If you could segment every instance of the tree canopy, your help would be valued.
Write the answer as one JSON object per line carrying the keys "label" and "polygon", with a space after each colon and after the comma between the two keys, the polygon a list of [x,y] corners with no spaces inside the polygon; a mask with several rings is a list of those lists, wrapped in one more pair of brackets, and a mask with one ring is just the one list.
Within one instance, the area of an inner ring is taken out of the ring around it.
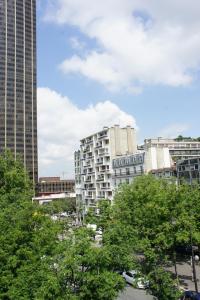
{"label": "tree canopy", "polygon": [[176,265],[175,249],[177,245],[184,244],[190,244],[191,235],[195,245],[200,245],[199,215],[200,211],[200,193],[199,186],[182,185],[178,187],[175,183],[162,179],[158,179],[152,176],[141,176],[136,179],[129,185],[122,185],[116,194],[113,209],[113,218],[118,221],[118,226],[129,228],[129,233],[130,231],[135,238],[126,242],[130,245],[131,243],[134,254],[143,253],[143,260],[140,267],[143,268],[144,273],[148,274],[151,282],[151,289],[156,296],[161,300],[170,299],[178,299],[174,286],[177,284],[173,279],[170,273],[165,272],[164,266],[172,259]]}
{"label": "tree canopy", "polygon": [[19,160],[15,161],[11,153],[7,152],[0,157],[0,258],[0,299],[22,300],[37,299],[73,299],[99,299],[111,300],[116,298],[119,290],[123,289],[124,283],[120,275],[113,271],[118,265],[118,260],[113,255],[112,250],[108,247],[97,247],[94,241],[90,230],[85,228],[71,229],[62,222],[52,220],[51,215],[47,213],[46,208],[32,203],[31,199],[33,194],[33,189],[21,163]]}

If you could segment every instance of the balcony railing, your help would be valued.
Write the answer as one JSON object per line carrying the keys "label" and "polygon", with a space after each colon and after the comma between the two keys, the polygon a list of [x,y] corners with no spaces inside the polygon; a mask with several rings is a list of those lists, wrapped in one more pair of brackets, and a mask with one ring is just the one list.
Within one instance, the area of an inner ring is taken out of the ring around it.
{"label": "balcony railing", "polygon": [[105,169],[101,169],[100,168],[99,173],[111,172],[110,171],[109,167],[108,169],[106,168]]}
{"label": "balcony railing", "polygon": [[89,180],[89,178],[84,181],[86,182],[91,182],[91,177]]}
{"label": "balcony railing", "polygon": [[85,195],[85,199],[94,199],[93,195]]}
{"label": "balcony railing", "polygon": [[86,142],[84,143],[89,144],[93,142],[93,139],[91,138],[84,141]]}
{"label": "balcony railing", "polygon": [[101,148],[102,147],[102,143],[97,143],[95,147],[96,148]]}
{"label": "balcony railing", "polygon": [[95,180],[97,181],[104,181],[104,177],[100,177]]}
{"label": "balcony railing", "polygon": [[88,171],[87,175],[88,174],[94,174],[95,173],[93,169],[92,171]]}
{"label": "balcony railing", "polygon": [[98,161],[94,164],[99,165],[103,164],[103,159],[102,161]]}
{"label": "balcony railing", "polygon": [[133,177],[138,176],[144,174],[144,171],[139,171],[133,172],[135,171],[126,172],[126,171],[124,172],[113,174],[112,175],[113,178],[122,177]]}
{"label": "balcony railing", "polygon": [[108,136],[107,132],[103,132],[99,134],[98,137],[100,139]]}
{"label": "balcony railing", "polygon": [[105,195],[97,195],[97,198],[100,199],[105,199]]}

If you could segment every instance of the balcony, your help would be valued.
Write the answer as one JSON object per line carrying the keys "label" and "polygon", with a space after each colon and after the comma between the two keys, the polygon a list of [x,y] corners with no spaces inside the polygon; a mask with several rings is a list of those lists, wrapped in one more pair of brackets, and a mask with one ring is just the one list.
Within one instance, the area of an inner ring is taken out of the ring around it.
{"label": "balcony", "polygon": [[91,159],[95,157],[91,154],[90,154],[86,156],[86,159]]}
{"label": "balcony", "polygon": [[97,162],[94,164],[99,165],[103,164],[103,160],[97,160],[99,161],[95,161]]}
{"label": "balcony", "polygon": [[91,137],[92,138],[87,138],[85,141],[86,145],[87,144],[93,143],[93,138]]}
{"label": "balcony", "polygon": [[82,167],[85,168],[90,168],[91,167],[91,163],[87,163]]}
{"label": "balcony", "polygon": [[144,172],[143,170],[139,170],[137,171],[128,171],[130,172],[123,171],[119,173],[112,174],[112,178],[128,177],[132,177],[139,176],[145,173]]}
{"label": "balcony", "polygon": [[101,148],[102,146],[102,141],[101,143],[97,142],[95,148]]}
{"label": "balcony", "polygon": [[84,147],[82,148],[84,149],[82,149],[84,153],[88,152],[92,152],[90,151],[90,147],[88,146]]}
{"label": "balcony", "polygon": [[106,190],[110,190],[111,189],[110,184],[111,183],[103,183],[100,187],[100,189]]}
{"label": "balcony", "polygon": [[103,177],[99,177],[95,180],[98,181],[104,181],[104,176]]}
{"label": "balcony", "polygon": [[107,131],[104,131],[100,133],[99,132],[98,137],[100,139],[108,136]]}
{"label": "balcony", "polygon": [[106,151],[103,151],[99,152],[99,156],[109,156],[109,152],[105,150]]}
{"label": "balcony", "polygon": [[91,182],[91,178],[87,178],[86,177],[85,182]]}
{"label": "balcony", "polygon": [[105,195],[97,195],[97,198],[100,199],[105,199]]}
{"label": "balcony", "polygon": [[107,169],[104,165],[104,168],[102,168],[99,170],[99,174],[100,173],[110,172],[110,169],[107,165]]}
{"label": "balcony", "polygon": [[101,187],[100,190],[104,190],[111,191],[111,187]]}
{"label": "balcony", "polygon": [[93,169],[91,170],[89,169],[87,173],[88,174],[94,174],[95,173]]}
{"label": "balcony", "polygon": [[94,199],[93,195],[87,194],[85,195],[85,199]]}
{"label": "balcony", "polygon": [[80,174],[82,175],[86,175],[87,173],[86,174],[86,169]]}
{"label": "balcony", "polygon": [[97,189],[94,187],[88,187],[87,190],[90,190],[93,191]]}

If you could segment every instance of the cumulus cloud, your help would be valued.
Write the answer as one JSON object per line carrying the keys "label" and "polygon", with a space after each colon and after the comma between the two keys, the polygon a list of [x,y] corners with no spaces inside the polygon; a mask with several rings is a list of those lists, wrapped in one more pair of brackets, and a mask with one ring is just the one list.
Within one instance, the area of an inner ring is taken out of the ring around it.
{"label": "cumulus cloud", "polygon": [[76,50],[80,50],[78,51],[84,50],[85,46],[86,46],[85,43],[75,36],[71,36],[73,37],[70,37],[69,41],[72,48]]}
{"label": "cumulus cloud", "polygon": [[182,135],[183,133],[189,129],[189,125],[188,124],[174,123],[176,124],[171,124],[162,129],[159,133],[159,136],[169,138],[174,138],[178,136],[178,135]]}
{"label": "cumulus cloud", "polygon": [[141,89],[141,86],[152,84],[163,84],[173,86],[187,85],[192,82],[200,65],[200,37],[199,33],[200,23],[200,0],[169,0],[165,1],[151,0],[103,0],[99,1],[89,0],[51,0],[46,17],[49,20],[61,24],[65,24],[75,26],[88,38],[95,39],[98,48],[91,50],[88,45],[88,51],[81,55],[76,53],[71,57],[62,62],[60,67],[64,73],[79,73],[88,78],[97,81],[112,90],[119,90],[124,89],[130,91],[137,91]]}
{"label": "cumulus cloud", "polygon": [[74,104],[70,99],[48,88],[38,88],[38,114],[39,158],[40,176],[49,175],[60,175],[64,172],[67,172],[66,177],[71,177],[73,174],[73,156],[74,152],[79,146],[80,139],[100,130],[105,126],[110,126],[117,124],[124,126],[130,125],[136,128],[136,123],[134,117],[124,112],[115,104],[110,101],[106,101],[100,102],[95,105],[91,105],[82,110]]}

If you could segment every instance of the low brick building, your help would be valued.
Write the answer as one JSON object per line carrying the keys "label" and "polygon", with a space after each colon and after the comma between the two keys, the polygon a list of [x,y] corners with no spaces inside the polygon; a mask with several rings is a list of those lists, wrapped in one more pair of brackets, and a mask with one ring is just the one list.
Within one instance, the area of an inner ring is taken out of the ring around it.
{"label": "low brick building", "polygon": [[60,177],[40,177],[39,180],[37,188],[37,193],[39,196],[44,195],[56,194],[61,193],[73,193],[75,188],[75,180],[71,179],[60,179]]}

